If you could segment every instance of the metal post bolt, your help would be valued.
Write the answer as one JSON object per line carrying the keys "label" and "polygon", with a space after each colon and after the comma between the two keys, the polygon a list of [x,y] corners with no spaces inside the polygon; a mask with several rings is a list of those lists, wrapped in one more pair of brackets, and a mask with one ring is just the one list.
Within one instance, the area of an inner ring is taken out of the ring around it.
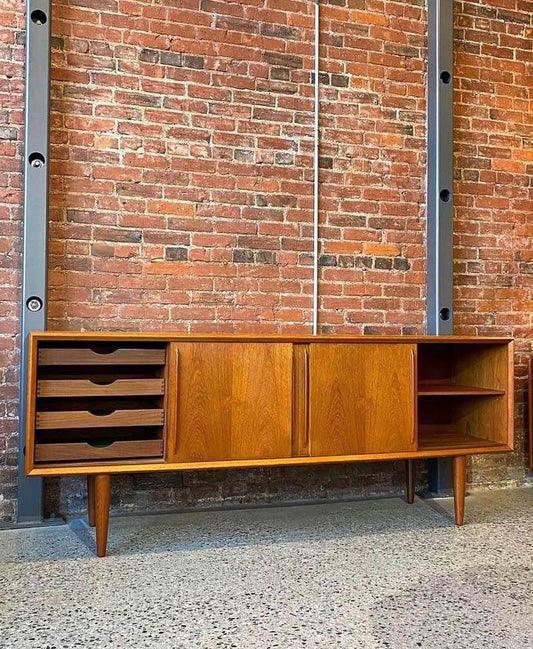
{"label": "metal post bolt", "polygon": [[36,312],[40,311],[43,307],[43,302],[39,297],[33,296],[26,301],[26,305],[29,311],[34,312]]}

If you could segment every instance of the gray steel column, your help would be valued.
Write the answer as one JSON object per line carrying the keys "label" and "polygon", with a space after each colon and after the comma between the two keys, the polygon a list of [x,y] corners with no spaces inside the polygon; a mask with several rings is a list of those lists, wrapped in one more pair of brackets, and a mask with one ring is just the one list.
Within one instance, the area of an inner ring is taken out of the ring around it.
{"label": "gray steel column", "polygon": [[49,131],[50,48],[51,0],[27,0],[26,33],[26,85],[25,118],[24,184],[22,298],[22,315],[20,383],[19,473],[18,480],[18,523],[38,523],[42,521],[43,509],[43,494],[42,479],[26,477],[24,473],[26,388],[26,373],[28,349],[28,333],[33,330],[44,330],[46,326],[48,220]]}
{"label": "gray steel column", "polygon": [[[453,0],[428,0],[428,164],[427,189],[427,333],[433,335],[451,335],[453,331],[453,140]],[[440,493],[451,488],[452,483],[450,459],[429,460],[429,492]]]}
{"label": "gray steel column", "polygon": [[428,14],[428,164],[427,191],[428,195],[427,240],[427,333],[436,335],[453,334],[452,288],[453,284],[453,82],[453,0],[429,0]]}

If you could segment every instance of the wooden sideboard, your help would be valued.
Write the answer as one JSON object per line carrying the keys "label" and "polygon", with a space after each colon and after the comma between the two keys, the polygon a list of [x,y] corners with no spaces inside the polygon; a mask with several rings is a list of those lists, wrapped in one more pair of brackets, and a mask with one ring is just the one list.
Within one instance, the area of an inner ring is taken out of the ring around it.
{"label": "wooden sideboard", "polygon": [[29,476],[88,475],[89,524],[96,525],[97,555],[106,554],[111,475],[117,473],[310,464],[405,459],[407,500],[414,500],[413,459],[452,456],[456,524],[463,523],[466,456],[473,454],[511,451],[513,442],[513,343],[510,339],[471,337],[392,337],[85,333],[41,332],[30,334],[26,444],[26,468]]}

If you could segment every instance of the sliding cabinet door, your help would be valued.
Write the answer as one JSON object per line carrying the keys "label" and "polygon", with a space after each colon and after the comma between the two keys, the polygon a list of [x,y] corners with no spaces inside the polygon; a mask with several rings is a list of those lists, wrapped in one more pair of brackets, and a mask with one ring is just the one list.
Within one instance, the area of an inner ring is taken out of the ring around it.
{"label": "sliding cabinet door", "polygon": [[193,342],[172,344],[177,370],[177,391],[175,421],[169,429],[168,460],[174,462],[216,461],[289,457],[291,452],[292,394],[292,344],[232,342]]}
{"label": "sliding cabinet door", "polygon": [[416,450],[415,419],[416,400],[415,391],[415,346],[407,344],[379,344],[365,343],[349,344],[319,343],[310,345],[309,356],[309,427],[310,455],[315,456],[352,455]]}

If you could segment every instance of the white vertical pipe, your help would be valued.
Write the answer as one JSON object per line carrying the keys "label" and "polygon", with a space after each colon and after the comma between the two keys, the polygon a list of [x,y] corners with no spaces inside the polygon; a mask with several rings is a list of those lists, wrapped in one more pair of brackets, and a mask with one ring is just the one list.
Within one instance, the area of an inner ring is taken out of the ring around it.
{"label": "white vertical pipe", "polygon": [[313,335],[318,335],[318,288],[319,220],[319,91],[320,87],[319,80],[319,42],[320,0],[315,0],[314,21],[315,25],[314,46],[314,142],[314,184],[313,207],[313,316],[312,331]]}

